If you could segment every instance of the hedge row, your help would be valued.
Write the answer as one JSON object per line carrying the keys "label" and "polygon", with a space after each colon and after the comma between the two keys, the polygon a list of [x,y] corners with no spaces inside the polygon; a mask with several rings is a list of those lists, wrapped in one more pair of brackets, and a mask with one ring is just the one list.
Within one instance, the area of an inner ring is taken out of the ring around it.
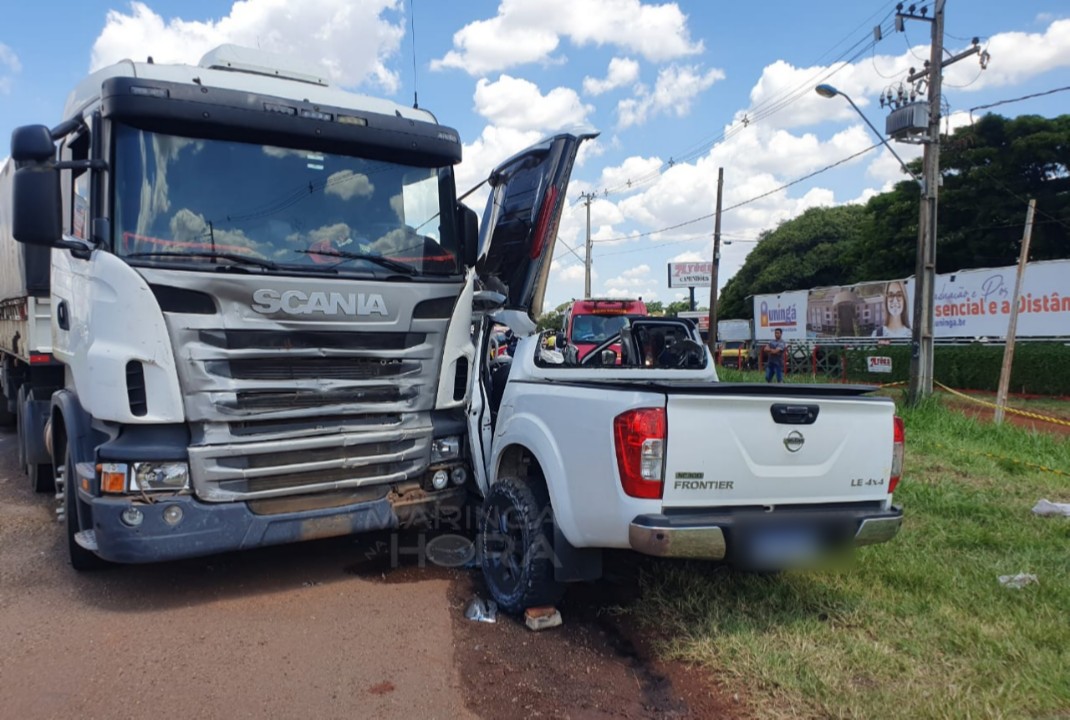
{"label": "hedge row", "polygon": [[[1010,392],[1047,395],[1070,395],[1070,345],[1056,342],[1020,342],[1016,344],[1010,384]],[[934,352],[934,380],[955,388],[997,391],[1004,351],[1003,345],[983,344],[953,346],[937,345]],[[822,350],[828,354],[839,353],[846,362],[846,378],[850,380],[873,382],[893,382],[909,380],[911,352],[910,346],[898,346],[847,347],[824,346]],[[867,357],[891,357],[892,369],[890,373],[871,373]]]}

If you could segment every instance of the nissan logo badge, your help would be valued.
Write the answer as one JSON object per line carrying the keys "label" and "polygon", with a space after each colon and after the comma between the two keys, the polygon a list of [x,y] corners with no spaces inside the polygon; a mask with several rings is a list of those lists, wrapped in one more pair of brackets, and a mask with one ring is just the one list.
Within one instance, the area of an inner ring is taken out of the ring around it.
{"label": "nissan logo badge", "polygon": [[796,452],[802,448],[805,442],[803,435],[797,431],[793,431],[787,435],[783,441],[784,445],[789,452]]}

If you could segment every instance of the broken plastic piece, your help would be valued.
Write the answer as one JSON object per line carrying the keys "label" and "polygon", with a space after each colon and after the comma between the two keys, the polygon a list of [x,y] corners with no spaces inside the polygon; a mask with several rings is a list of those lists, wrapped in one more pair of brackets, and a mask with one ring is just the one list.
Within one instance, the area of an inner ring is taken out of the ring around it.
{"label": "broken plastic piece", "polygon": [[1012,576],[1008,575],[1004,576],[999,576],[999,581],[1003,586],[1015,589],[1020,589],[1028,585],[1035,584],[1040,584],[1037,576],[1033,574],[1021,573]]}
{"label": "broken plastic piece", "polygon": [[1045,499],[1040,499],[1032,509],[1033,514],[1044,516],[1051,516],[1060,515],[1070,517],[1070,503],[1053,503]]}
{"label": "broken plastic piece", "polygon": [[530,630],[534,631],[539,631],[548,629],[562,625],[562,619],[558,610],[551,606],[528,608],[525,612],[525,623]]}
{"label": "broken plastic piece", "polygon": [[469,604],[465,612],[465,617],[470,620],[477,622],[496,623],[497,609],[497,603],[493,600],[484,601],[481,597],[476,596]]}

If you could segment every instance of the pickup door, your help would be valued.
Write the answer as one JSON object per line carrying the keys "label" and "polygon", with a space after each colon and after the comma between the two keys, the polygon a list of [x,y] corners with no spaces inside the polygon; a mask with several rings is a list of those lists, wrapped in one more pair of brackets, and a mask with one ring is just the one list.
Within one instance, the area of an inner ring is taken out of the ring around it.
{"label": "pickup door", "polygon": [[735,386],[722,384],[701,391],[668,391],[666,402],[667,432],[663,502],[663,509],[757,506],[761,507],[821,503],[863,502],[887,499],[892,457],[894,403],[883,397],[844,397],[840,387],[835,397],[805,386]]}

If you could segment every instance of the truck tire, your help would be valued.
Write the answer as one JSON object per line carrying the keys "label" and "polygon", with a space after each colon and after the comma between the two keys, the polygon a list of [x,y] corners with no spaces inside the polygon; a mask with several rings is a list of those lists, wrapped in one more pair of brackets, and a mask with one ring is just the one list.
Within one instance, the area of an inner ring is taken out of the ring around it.
{"label": "truck tire", "polygon": [[91,551],[84,548],[75,541],[75,534],[81,530],[78,514],[77,482],[73,460],[69,448],[64,451],[64,498],[69,559],[74,570],[81,572],[99,570],[107,567],[111,564]]}
{"label": "truck tire", "polygon": [[555,580],[553,542],[553,517],[547,490],[542,482],[529,483],[515,477],[503,477],[491,488],[484,501],[480,515],[478,544],[484,577],[490,594],[504,612],[517,614],[530,607],[556,604],[564,595],[565,585]]}

